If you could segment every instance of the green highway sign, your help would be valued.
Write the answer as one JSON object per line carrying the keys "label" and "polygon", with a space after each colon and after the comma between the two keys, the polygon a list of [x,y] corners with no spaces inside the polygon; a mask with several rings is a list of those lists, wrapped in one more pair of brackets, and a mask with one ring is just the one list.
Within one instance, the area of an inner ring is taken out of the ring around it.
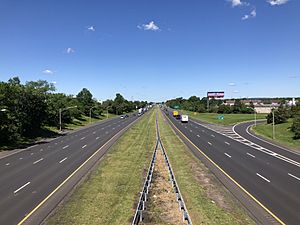
{"label": "green highway sign", "polygon": [[177,109],[181,108],[177,105],[173,107],[175,108],[173,109]]}
{"label": "green highway sign", "polygon": [[224,120],[224,115],[221,115],[219,116],[218,117],[219,120]]}

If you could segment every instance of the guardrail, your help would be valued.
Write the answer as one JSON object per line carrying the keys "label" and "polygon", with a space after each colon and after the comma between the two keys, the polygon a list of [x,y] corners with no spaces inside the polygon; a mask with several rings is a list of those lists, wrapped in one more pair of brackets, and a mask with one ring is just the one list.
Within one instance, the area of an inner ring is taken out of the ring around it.
{"label": "guardrail", "polygon": [[143,215],[143,211],[145,211],[145,203],[147,200],[147,195],[149,194],[149,190],[151,186],[151,183],[154,169],[155,165],[158,148],[160,145],[169,173],[170,181],[174,190],[174,192],[176,195],[176,199],[179,205],[179,210],[182,211],[183,219],[183,221],[186,221],[188,225],[192,225],[192,222],[187,210],[186,206],[176,180],[165,149],[160,138],[159,125],[158,127],[157,114],[156,116],[156,131],[157,139],[154,151],[152,157],[151,161],[146,178],[139,200],[134,217],[132,224],[133,225],[137,225],[141,222],[142,222],[144,218]]}

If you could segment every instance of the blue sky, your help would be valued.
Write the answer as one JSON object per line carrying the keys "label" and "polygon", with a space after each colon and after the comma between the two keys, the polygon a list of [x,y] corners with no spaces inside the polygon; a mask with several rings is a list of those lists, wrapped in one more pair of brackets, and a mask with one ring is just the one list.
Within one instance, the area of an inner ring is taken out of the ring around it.
{"label": "blue sky", "polygon": [[57,91],[75,95],[84,87],[88,88],[96,98],[103,100],[114,97],[116,93],[120,93],[129,100],[163,101],[172,98],[181,96],[186,98],[192,95],[205,96],[207,91],[225,90],[225,97],[255,97],[300,96],[300,0],[294,0],[163,0],[81,0],[73,1],[40,0],[32,1],[0,0],[0,80],[5,81],[14,76],[19,76],[22,82],[41,79],[56,83]]}

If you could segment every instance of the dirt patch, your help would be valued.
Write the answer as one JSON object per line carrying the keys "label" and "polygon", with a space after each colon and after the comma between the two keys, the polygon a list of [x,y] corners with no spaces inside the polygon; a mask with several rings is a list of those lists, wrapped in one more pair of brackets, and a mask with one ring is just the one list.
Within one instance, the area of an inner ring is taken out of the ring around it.
{"label": "dirt patch", "polygon": [[169,174],[160,146],[157,152],[157,156],[154,170],[153,175],[152,183],[149,191],[148,200],[146,204],[146,209],[144,213],[144,219],[142,224],[177,224],[175,225],[187,224],[183,220],[182,212],[180,211],[178,203],[176,199],[176,195],[170,181]]}

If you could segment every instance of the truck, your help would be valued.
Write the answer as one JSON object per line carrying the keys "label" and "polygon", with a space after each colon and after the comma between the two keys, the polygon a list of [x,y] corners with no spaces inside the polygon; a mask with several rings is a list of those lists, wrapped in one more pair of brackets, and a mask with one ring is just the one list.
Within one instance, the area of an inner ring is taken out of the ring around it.
{"label": "truck", "polygon": [[181,122],[183,123],[187,123],[189,119],[188,115],[181,115]]}
{"label": "truck", "polygon": [[179,112],[177,111],[173,111],[173,117],[177,118],[178,116],[179,118]]}
{"label": "truck", "polygon": [[138,109],[138,113],[140,113],[140,115],[143,111],[143,108],[139,108],[141,109]]}

